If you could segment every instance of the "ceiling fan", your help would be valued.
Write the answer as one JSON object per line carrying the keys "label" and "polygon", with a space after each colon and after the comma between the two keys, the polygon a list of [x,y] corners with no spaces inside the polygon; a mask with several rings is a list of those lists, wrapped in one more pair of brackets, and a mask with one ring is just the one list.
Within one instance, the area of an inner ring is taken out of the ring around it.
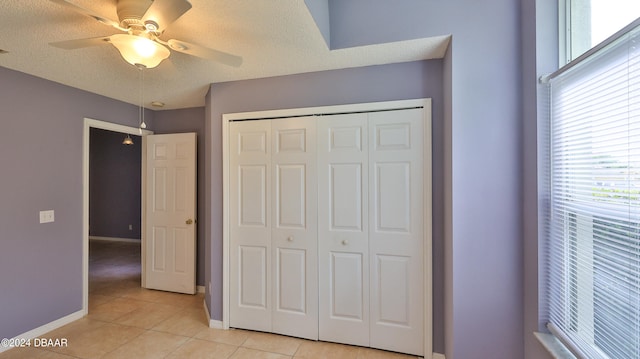
{"label": "ceiling fan", "polygon": [[170,55],[170,49],[182,53],[218,62],[227,65],[237,67],[241,65],[243,58],[231,54],[174,39],[164,41],[159,38],[166,28],[189,10],[193,6],[186,0],[117,0],[117,11],[119,22],[104,17],[90,10],[74,4],[66,0],[49,0],[69,9],[90,17],[102,23],[113,27],[125,33],[108,36],[63,41],[50,43],[53,46],[65,49],[74,49],[107,44],[111,44],[117,48],[124,59],[132,65],[142,68],[153,68]]}

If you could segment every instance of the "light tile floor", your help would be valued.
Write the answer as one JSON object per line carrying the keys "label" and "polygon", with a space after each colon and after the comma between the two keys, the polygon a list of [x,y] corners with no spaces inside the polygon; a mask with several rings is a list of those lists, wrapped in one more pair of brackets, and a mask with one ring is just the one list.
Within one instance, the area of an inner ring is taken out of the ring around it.
{"label": "light tile floor", "polygon": [[226,358],[236,359],[253,358],[259,359],[304,358],[402,359],[415,357],[373,349],[323,342],[319,342],[272,334],[242,330],[221,330],[209,328],[203,305],[203,294],[188,295],[149,290],[140,288],[140,246],[135,243],[98,241],[90,241],[90,284],[89,315],[40,337],[52,339],[68,339],[67,347],[32,348],[16,348],[0,354],[0,359],[19,358],[51,359],[76,358]]}

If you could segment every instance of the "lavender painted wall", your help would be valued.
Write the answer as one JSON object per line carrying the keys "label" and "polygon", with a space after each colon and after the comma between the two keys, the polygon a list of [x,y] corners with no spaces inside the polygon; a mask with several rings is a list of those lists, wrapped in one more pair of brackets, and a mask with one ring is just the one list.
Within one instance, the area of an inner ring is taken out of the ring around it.
{"label": "lavender painted wall", "polygon": [[204,216],[206,199],[205,194],[206,181],[205,176],[205,160],[207,157],[205,151],[205,107],[159,111],[155,112],[153,128],[155,134],[197,132],[197,212],[196,216],[197,222],[197,265],[196,282],[198,286],[203,286],[205,282],[205,236],[204,234],[206,221]]}
{"label": "lavender painted wall", "polygon": [[[90,132],[89,181],[89,236],[141,239],[141,137],[131,135],[134,145],[126,145],[122,144],[125,135],[120,133],[96,128],[92,128]],[[131,231],[129,225],[133,226]]]}
{"label": "lavender painted wall", "polygon": [[[448,8],[454,6],[461,6],[465,0],[450,0],[445,2],[430,0],[406,0],[391,2],[383,0],[328,0],[329,6],[330,38],[331,49],[336,49],[414,39],[437,35],[446,35],[452,33],[446,30],[452,26],[446,23],[462,21],[466,15],[463,11],[459,12],[461,16],[455,19],[450,17],[451,13]],[[447,8],[447,12],[441,11]],[[492,0],[488,2],[496,2]]]}
{"label": "lavender painted wall", "polygon": [[330,43],[331,39],[330,32],[329,4],[329,0],[304,0],[305,4],[307,7],[315,22],[316,26],[322,35],[328,48],[331,48]]}
{"label": "lavender painted wall", "polygon": [[206,117],[208,134],[211,138],[211,148],[206,151],[211,154],[209,174],[211,178],[211,206],[206,216],[211,222],[211,245],[210,249],[212,297],[206,296],[213,320],[221,320],[222,314],[222,143],[221,124],[222,114],[238,112],[320,106],[421,98],[432,98],[433,202],[433,226],[434,320],[436,349],[443,349],[443,255],[443,166],[442,155],[443,149],[442,60],[432,60],[405,63],[328,71],[270,78],[213,84],[207,99],[207,107],[211,113]]}
{"label": "lavender painted wall", "polygon": [[[83,118],[87,117],[132,126],[137,126],[138,107],[0,67],[0,106],[3,110],[0,120],[0,162],[2,169],[0,181],[0,276],[3,285],[0,294],[0,337],[12,337],[46,324],[82,309],[82,162]],[[38,211],[55,209],[55,223],[38,224]],[[153,114],[149,114],[149,122],[153,123]]]}

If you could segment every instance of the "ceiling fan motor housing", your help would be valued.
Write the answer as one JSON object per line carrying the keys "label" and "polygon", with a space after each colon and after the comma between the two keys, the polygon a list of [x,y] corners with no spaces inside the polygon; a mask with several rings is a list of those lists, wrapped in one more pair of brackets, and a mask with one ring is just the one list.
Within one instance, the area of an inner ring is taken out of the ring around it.
{"label": "ceiling fan motor housing", "polygon": [[141,20],[147,10],[150,6],[153,0],[118,0],[117,5],[117,12],[118,18],[123,24],[127,24],[127,20]]}

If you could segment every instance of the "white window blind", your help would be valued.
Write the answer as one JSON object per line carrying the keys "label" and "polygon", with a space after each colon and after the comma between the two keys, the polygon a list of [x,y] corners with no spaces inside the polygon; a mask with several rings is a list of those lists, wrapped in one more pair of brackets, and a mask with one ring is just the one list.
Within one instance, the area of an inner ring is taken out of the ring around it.
{"label": "white window blind", "polygon": [[549,329],[564,341],[581,358],[640,358],[640,28],[635,27],[550,81],[551,120],[550,125],[550,206],[548,222],[549,233],[548,244],[547,290],[549,309]]}

